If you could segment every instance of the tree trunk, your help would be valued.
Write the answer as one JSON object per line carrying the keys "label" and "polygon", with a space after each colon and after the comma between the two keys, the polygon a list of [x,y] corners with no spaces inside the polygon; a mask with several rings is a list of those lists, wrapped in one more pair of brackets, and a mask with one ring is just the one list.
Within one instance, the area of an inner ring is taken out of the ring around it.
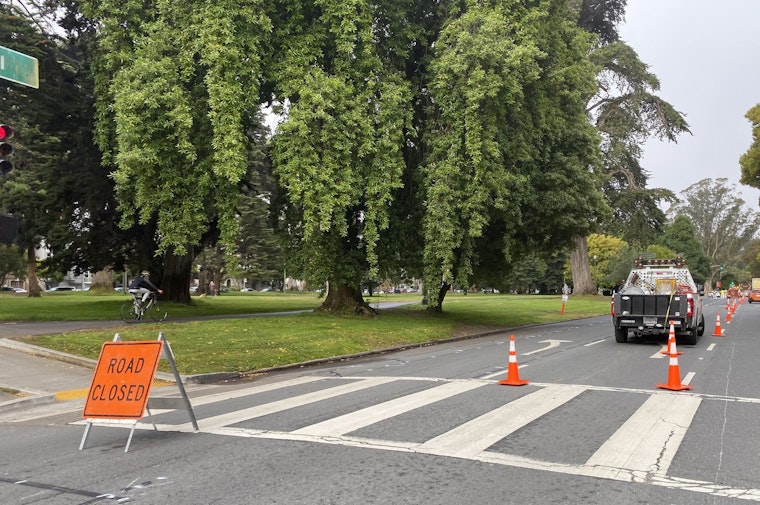
{"label": "tree trunk", "polygon": [[374,315],[377,313],[365,301],[359,288],[358,288],[334,281],[328,283],[328,291],[325,300],[319,310],[331,313],[353,313],[363,315]]}
{"label": "tree trunk", "polygon": [[444,282],[442,282],[439,290],[436,304],[430,306],[425,310],[436,313],[443,313],[442,307],[444,299],[447,293],[451,287],[451,284]]}
{"label": "tree trunk", "polygon": [[572,238],[574,246],[570,256],[573,282],[573,289],[572,293],[575,295],[592,294],[596,294],[597,290],[593,283],[590,270],[588,254],[588,247],[586,237],[576,237]]}
{"label": "tree trunk", "polygon": [[712,279],[708,278],[709,279],[706,279],[703,285],[703,291],[705,295],[709,295],[710,291],[711,293],[713,289],[712,287],[713,283]]}
{"label": "tree trunk", "polygon": [[177,255],[171,252],[167,253],[165,257],[163,275],[159,287],[164,290],[164,300],[187,304],[191,301],[189,289],[193,262],[195,256],[193,248],[188,248],[189,252],[184,255]]}
{"label": "tree trunk", "polygon": [[42,292],[37,273],[37,262],[34,245],[29,245],[27,248],[27,271],[29,287],[28,293],[28,297],[40,297]]}
{"label": "tree trunk", "polygon": [[113,271],[109,268],[96,272],[93,278],[93,282],[90,288],[91,291],[100,291],[104,292],[113,293]]}

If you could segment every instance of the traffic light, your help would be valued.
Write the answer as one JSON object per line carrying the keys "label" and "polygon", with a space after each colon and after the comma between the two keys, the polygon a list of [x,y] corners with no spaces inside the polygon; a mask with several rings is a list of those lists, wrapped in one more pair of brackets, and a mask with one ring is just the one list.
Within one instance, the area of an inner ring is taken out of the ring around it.
{"label": "traffic light", "polygon": [[18,223],[18,219],[12,216],[0,214],[0,243],[5,244],[11,244],[17,239],[19,225]]}
{"label": "traffic light", "polygon": [[0,174],[5,175],[12,171],[14,167],[9,158],[14,152],[14,148],[8,141],[14,136],[14,129],[8,125],[0,124]]}

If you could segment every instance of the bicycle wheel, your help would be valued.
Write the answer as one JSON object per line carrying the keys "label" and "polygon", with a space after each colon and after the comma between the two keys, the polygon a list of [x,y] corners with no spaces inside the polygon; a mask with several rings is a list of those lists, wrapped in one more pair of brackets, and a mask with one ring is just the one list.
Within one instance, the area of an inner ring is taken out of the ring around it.
{"label": "bicycle wheel", "polygon": [[155,301],[150,303],[148,307],[146,307],[145,312],[150,318],[153,322],[159,322],[164,321],[167,317],[168,313],[162,310]]}
{"label": "bicycle wheel", "polygon": [[130,302],[122,304],[120,312],[123,322],[130,323],[140,322],[140,314],[136,311],[134,303]]}

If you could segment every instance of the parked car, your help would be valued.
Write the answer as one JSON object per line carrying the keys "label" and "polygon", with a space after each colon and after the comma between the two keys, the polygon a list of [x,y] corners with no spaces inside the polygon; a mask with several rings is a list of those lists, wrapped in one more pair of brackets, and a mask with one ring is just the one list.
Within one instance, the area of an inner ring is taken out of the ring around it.
{"label": "parked car", "polygon": [[71,291],[76,291],[76,288],[71,286],[57,286],[52,288],[48,291],[52,292]]}
{"label": "parked car", "polygon": [[28,292],[25,289],[16,287],[6,286],[0,286],[0,291],[13,292],[20,293],[24,293]]}
{"label": "parked car", "polygon": [[749,303],[756,302],[760,301],[760,290],[751,290],[748,299]]}

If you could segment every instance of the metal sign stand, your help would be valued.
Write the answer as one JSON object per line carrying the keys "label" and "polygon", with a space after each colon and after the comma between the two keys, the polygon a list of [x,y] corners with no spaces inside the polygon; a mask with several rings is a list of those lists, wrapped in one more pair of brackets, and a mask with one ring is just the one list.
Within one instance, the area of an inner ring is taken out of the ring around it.
{"label": "metal sign stand", "polygon": [[[196,433],[199,429],[193,409],[183,384],[175,362],[174,356],[169,343],[162,332],[160,332],[157,340],[163,341],[163,349],[161,359],[167,359],[171,368],[180,393],[180,397],[149,397],[146,410],[153,426],[154,430],[158,431],[158,427],[153,420],[153,416],[151,412],[151,407],[156,410],[163,409],[167,409],[176,410],[184,408],[187,410],[190,420]],[[131,425],[130,433],[125,447],[124,452],[128,452],[134,433],[136,427],[139,420],[135,419],[98,419],[92,418],[87,420],[84,433],[79,446],[79,450],[83,450],[92,424],[104,424]],[[113,341],[121,341],[121,336],[117,333],[114,337]]]}
{"label": "metal sign stand", "polygon": [[[193,409],[176,366],[174,356],[169,343],[165,338],[163,332],[160,332],[158,338],[164,342],[162,358],[167,360],[171,368],[180,393],[180,397],[157,397],[159,398],[149,397],[146,409],[152,422],[151,408],[158,409],[170,409],[177,410],[185,407],[193,427],[196,433],[199,429]],[[152,425],[157,429],[155,423]]]}
{"label": "metal sign stand", "polygon": [[124,451],[125,453],[128,452],[138,420],[101,419],[88,419],[86,424],[84,433],[79,446],[79,451],[83,450],[90,429],[93,424],[106,425],[104,424],[119,425],[131,425],[130,432]]}

